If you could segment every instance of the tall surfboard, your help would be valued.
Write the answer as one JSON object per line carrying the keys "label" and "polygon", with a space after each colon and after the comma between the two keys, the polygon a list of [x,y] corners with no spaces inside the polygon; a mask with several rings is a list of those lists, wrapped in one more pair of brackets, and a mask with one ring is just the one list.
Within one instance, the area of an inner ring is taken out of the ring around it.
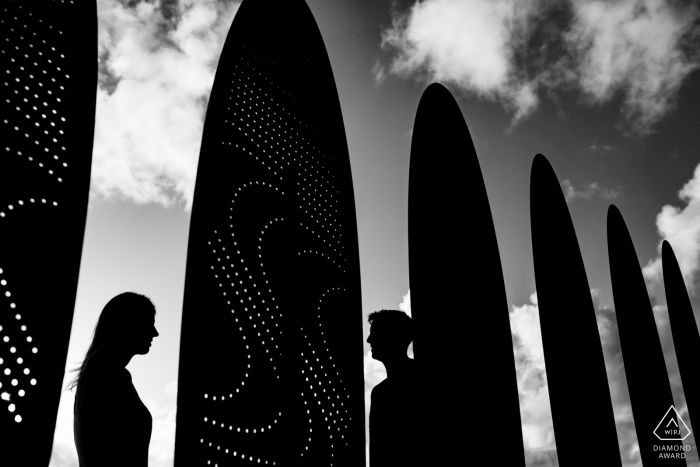
{"label": "tall surfboard", "polygon": [[365,440],[362,317],[359,261],[353,187],[344,126],[335,82],[321,34],[307,5],[301,0],[244,0],[236,15],[223,48],[207,110],[199,162],[189,238],[181,336],[175,466],[232,465],[244,462],[262,465],[356,466],[365,464]]}
{"label": "tall surfboard", "polygon": [[[621,465],[616,429],[604,358],[588,281],[574,228],[558,178],[546,158],[539,153],[534,159],[531,172],[530,195],[530,207],[533,257],[543,346],[555,439],[559,464],[563,466],[580,465],[594,465],[605,459],[605,465]],[[595,438],[595,449],[582,445],[581,440]],[[580,381],[585,374],[585,382]]]}
{"label": "tall surfboard", "polygon": [[0,14],[0,68],[2,72],[0,91],[0,146],[3,156],[0,166],[0,389],[0,465],[49,465],[59,401],[61,395],[76,294],[87,208],[94,128],[97,76],[97,27],[95,2],[74,0],[29,2],[9,0],[3,2]]}
{"label": "tall surfboard", "polygon": [[607,223],[608,251],[612,286],[624,365],[641,459],[645,466],[666,465],[686,465],[685,459],[659,456],[661,451],[657,446],[678,447],[682,441],[669,441],[663,432],[669,423],[678,427],[680,422],[671,408],[674,403],[662,349],[649,297],[633,243],[620,211],[612,204],[608,210]]}
{"label": "tall surfboard", "polygon": [[[518,395],[507,302],[498,246],[487,194],[477,157],[468,128],[458,105],[448,90],[440,84],[431,84],[422,95],[417,111],[413,131],[410,162],[408,216],[409,268],[413,321],[415,329],[414,354],[420,375],[438,374],[438,382],[431,378],[416,402],[423,410],[421,422],[417,424],[421,439],[427,439],[418,465],[487,465],[493,462],[494,451],[481,448],[492,439],[509,448],[498,452],[498,462],[504,465],[524,465],[523,441]],[[459,306],[454,296],[466,287],[479,292],[470,295],[469,309]],[[472,225],[463,224],[467,212]],[[488,353],[488,358],[473,356]]]}
{"label": "tall surfboard", "polygon": [[700,376],[696,371],[697,356],[700,351],[700,336],[692,307],[679,266],[672,248],[668,241],[664,240],[662,246],[662,260],[664,284],[670,323],[679,369],[688,410],[691,416],[700,422]]}

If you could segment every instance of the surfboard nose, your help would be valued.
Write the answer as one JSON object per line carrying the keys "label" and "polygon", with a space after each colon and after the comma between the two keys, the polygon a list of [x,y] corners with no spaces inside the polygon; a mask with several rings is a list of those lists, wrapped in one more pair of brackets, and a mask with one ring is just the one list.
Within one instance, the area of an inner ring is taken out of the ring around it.
{"label": "surfboard nose", "polygon": [[[320,32],[312,13],[305,1],[301,0],[243,0],[236,14],[237,21],[229,36],[233,36],[237,42],[243,41],[254,46],[268,60],[288,63],[302,61],[313,61],[319,58],[314,51],[320,48],[325,52],[325,47],[321,39],[319,42]],[[315,80],[314,76],[309,74],[301,77],[306,80]],[[289,79],[296,78],[290,74]]]}
{"label": "surfboard nose", "polygon": [[552,180],[556,180],[558,184],[555,172],[547,158],[539,152],[534,157],[531,168],[531,186],[530,184],[531,195],[538,195],[538,190],[534,189],[542,184],[551,184]]}
{"label": "surfboard nose", "polygon": [[621,214],[618,208],[612,203],[608,208],[607,215],[607,226],[608,232],[615,231],[621,227],[625,226],[625,224]]}

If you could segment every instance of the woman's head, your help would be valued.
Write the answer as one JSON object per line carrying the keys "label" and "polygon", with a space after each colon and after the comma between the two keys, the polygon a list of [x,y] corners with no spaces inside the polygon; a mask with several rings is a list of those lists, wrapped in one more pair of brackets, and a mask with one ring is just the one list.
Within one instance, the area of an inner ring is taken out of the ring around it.
{"label": "woman's head", "polygon": [[132,356],[138,354],[144,354],[148,353],[153,337],[158,336],[158,331],[154,328],[156,308],[149,298],[143,295],[132,292],[125,292],[114,297],[105,305],[98,319],[93,335],[94,336],[81,367],[72,371],[78,371],[78,376],[69,384],[70,389],[80,384],[89,363],[101,354],[116,354]]}

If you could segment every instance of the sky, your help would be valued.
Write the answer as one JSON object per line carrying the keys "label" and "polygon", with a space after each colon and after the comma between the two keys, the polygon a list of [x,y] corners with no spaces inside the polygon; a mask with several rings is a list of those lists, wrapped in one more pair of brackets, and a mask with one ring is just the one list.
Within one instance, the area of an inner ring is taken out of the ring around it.
{"label": "sky", "polygon": [[[408,176],[412,127],[421,93],[431,82],[440,82],[450,90],[462,110],[479,158],[497,234],[507,295],[514,350],[527,466],[558,466],[547,388],[546,368],[542,349],[529,224],[529,174],[534,154],[545,154],[559,178],[575,226],[593,298],[605,358],[623,465],[641,466],[624,371],[607,260],[606,212],[612,202],[620,209],[630,231],[647,282],[677,408],[692,431],[679,376],[665,305],[659,243],[666,238],[675,249],[698,320],[700,305],[697,288],[700,265],[700,113],[700,9],[691,1],[641,0],[398,0],[307,0],[326,44],[339,95],[348,143],[356,201],[361,271],[364,340],[369,336],[368,313],[385,308],[410,311],[407,236]],[[82,260],[64,387],[83,358],[102,307],[114,295],[129,290],[147,294],[156,305],[158,336],[147,356],[136,356],[128,366],[135,387],[154,418],[149,460],[150,467],[173,465],[179,343],[188,233],[203,122],[219,56],[239,3],[213,0],[98,0],[99,75],[91,187]],[[73,393],[65,390],[61,396],[51,467],[77,466],[72,430]],[[372,388],[387,376],[382,364],[373,358],[365,342],[364,367],[367,415]],[[481,313],[470,308],[470,278],[480,266],[461,263],[465,288],[451,292],[463,312]],[[467,209],[455,213],[467,228],[480,228]],[[692,436],[689,465],[700,465]],[[451,154],[435,156],[449,170]]]}

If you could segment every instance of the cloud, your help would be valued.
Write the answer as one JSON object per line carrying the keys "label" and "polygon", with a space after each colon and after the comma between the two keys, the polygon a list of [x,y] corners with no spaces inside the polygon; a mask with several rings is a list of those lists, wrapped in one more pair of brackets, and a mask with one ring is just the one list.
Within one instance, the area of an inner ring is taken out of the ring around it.
{"label": "cloud", "polygon": [[678,193],[679,199],[687,205],[683,208],[667,205],[663,206],[656,218],[657,231],[661,239],[658,244],[658,257],[649,261],[643,269],[644,277],[651,281],[658,282],[663,278],[661,255],[661,247],[663,240],[667,240],[672,247],[687,287],[692,291],[695,276],[700,266],[700,164],[695,169],[692,179],[687,182]]}
{"label": "cloud", "polygon": [[452,84],[468,94],[500,103],[513,114],[513,125],[529,115],[538,107],[540,90],[550,95],[559,88],[577,88],[589,104],[609,103],[619,91],[623,96],[622,114],[633,133],[644,135],[672,109],[679,89],[686,77],[700,65],[700,53],[694,51],[700,37],[700,8],[689,2],[670,2],[666,0],[569,0],[562,2],[547,0],[425,0],[413,4],[407,11],[392,11],[392,24],[383,31],[381,45],[388,54],[388,64],[375,66],[373,71],[378,81],[385,80],[388,72],[402,77],[416,75],[426,80]]}
{"label": "cloud", "polygon": [[591,292],[602,347],[611,399],[623,466],[641,465],[641,461],[626,379],[617,323],[616,315],[613,308],[604,306],[600,303],[598,291],[594,288]]}
{"label": "cloud", "polygon": [[168,396],[175,397],[177,396],[178,387],[178,383],[176,379],[167,383],[164,388],[164,391]]}
{"label": "cloud", "polygon": [[[532,15],[536,14],[538,2],[534,0],[429,0],[415,3],[407,12],[394,11],[392,25],[382,33],[382,47],[396,52],[387,70],[395,74],[405,76],[417,72],[423,72],[428,81],[438,81],[452,83],[481,97],[497,100],[513,110],[517,119],[529,114],[536,106],[538,101],[531,83],[520,79],[512,62],[513,48],[519,44],[524,37]],[[381,66],[375,66],[375,76],[379,80],[383,79],[387,69]]]}
{"label": "cloud", "polygon": [[166,405],[164,409],[152,412],[153,420],[153,424],[151,440],[149,446],[148,464],[152,467],[171,467],[174,462],[175,436],[176,428],[176,416],[177,406]]}
{"label": "cloud", "polygon": [[586,153],[598,153],[609,152],[613,150],[613,146],[609,145],[598,145],[598,144],[594,142],[593,144],[585,148],[584,148],[583,152]]}
{"label": "cloud", "polygon": [[533,463],[543,465],[551,465],[546,462],[551,456],[551,452],[556,449],[550,407],[537,301],[537,296],[535,292],[530,298],[530,303],[519,306],[512,306],[509,314],[511,330],[514,344],[514,355],[516,366],[516,374],[520,403],[520,407],[525,453]]}
{"label": "cloud", "polygon": [[567,203],[572,202],[577,198],[588,199],[598,196],[606,200],[614,199],[622,195],[622,191],[621,188],[613,189],[602,187],[596,182],[591,182],[585,190],[576,190],[568,179],[564,179],[561,184],[565,197]]}
{"label": "cloud", "polygon": [[187,209],[191,209],[204,118],[218,60],[228,30],[239,4],[231,1],[201,0],[187,0],[144,2],[123,2],[116,0],[98,0],[98,35],[99,69],[95,133],[91,185],[91,200],[120,198],[139,203],[159,203],[166,206],[182,201]]}
{"label": "cloud", "polygon": [[382,65],[380,61],[375,61],[372,68],[372,74],[374,77],[374,84],[379,85],[383,83],[386,77],[386,69]]}
{"label": "cloud", "polygon": [[600,103],[609,101],[617,90],[622,90],[624,96],[623,113],[638,133],[644,134],[650,131],[651,126],[667,114],[671,108],[683,80],[700,65],[697,54],[692,59],[682,50],[690,34],[697,34],[698,7],[689,6],[684,8],[665,0],[627,0],[623,1],[579,0],[572,2],[575,19],[571,28],[565,33],[566,41],[578,56],[577,67],[579,87],[593,100]]}
{"label": "cloud", "polygon": [[411,313],[410,288],[409,290],[405,296],[403,297],[402,301],[399,305],[399,309],[404,312],[410,317],[412,316]]}

